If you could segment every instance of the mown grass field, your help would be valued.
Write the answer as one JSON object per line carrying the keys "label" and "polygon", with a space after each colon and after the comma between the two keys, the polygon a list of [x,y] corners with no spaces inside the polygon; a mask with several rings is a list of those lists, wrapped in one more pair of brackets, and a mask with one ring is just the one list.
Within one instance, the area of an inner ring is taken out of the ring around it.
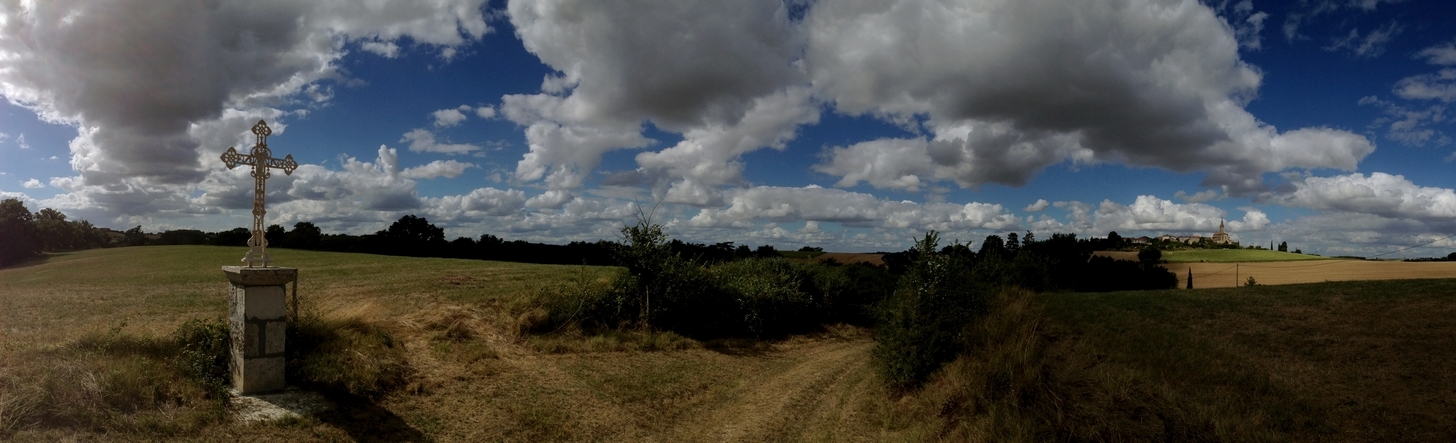
{"label": "mown grass field", "polygon": [[[155,370],[129,346],[96,346],[165,335],[187,318],[224,316],[226,283],[218,267],[235,263],[244,249],[188,246],[123,248],[58,255],[31,266],[0,270],[0,440],[45,441],[73,439],[243,441],[311,440],[468,441],[926,441],[938,440],[1043,441],[1069,435],[1085,440],[1320,441],[1456,441],[1456,311],[1456,280],[1414,280],[1094,294],[1054,293],[1031,295],[1024,313],[996,318],[1011,325],[977,327],[992,344],[961,357],[916,392],[889,393],[870,364],[871,332],[846,326],[775,342],[699,342],[665,334],[624,333],[604,336],[521,335],[540,290],[607,279],[613,269],[273,250],[277,264],[300,268],[300,294],[307,309],[377,325],[401,341],[411,369],[408,386],[376,399],[336,398],[338,409],[302,419],[270,424],[243,424],[199,412],[204,406],[191,401],[125,401],[160,396],[138,380]],[[94,411],[87,418],[55,423],[38,422],[25,412],[40,395],[61,396],[51,402]]]}

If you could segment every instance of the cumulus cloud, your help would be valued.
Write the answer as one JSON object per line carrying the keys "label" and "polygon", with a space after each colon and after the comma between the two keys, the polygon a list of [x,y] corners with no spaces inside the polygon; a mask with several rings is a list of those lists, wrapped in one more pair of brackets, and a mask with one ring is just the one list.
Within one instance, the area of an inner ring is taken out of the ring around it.
{"label": "cumulus cloud", "polygon": [[550,190],[531,198],[524,204],[533,208],[550,209],[559,209],[576,198],[569,191],[558,190]]}
{"label": "cumulus cloud", "polygon": [[681,142],[674,146],[657,152],[644,152],[636,156],[636,160],[643,170],[664,172],[671,177],[681,177],[665,193],[662,201],[705,206],[721,203],[717,185],[742,183],[741,175],[744,165],[738,160],[743,154],[765,147],[780,150],[786,149],[786,143],[795,137],[795,130],[798,126],[817,122],[819,117],[818,106],[811,102],[808,89],[791,89],[784,92],[760,97],[735,124],[727,125],[715,125],[686,131]]}
{"label": "cumulus cloud", "polygon": [[43,188],[46,186],[36,178],[32,178],[27,180],[22,183],[22,186],[28,189],[38,189]]}
{"label": "cumulus cloud", "polygon": [[396,43],[392,42],[369,41],[362,44],[361,47],[365,51],[373,53],[383,57],[392,59],[398,57],[400,49]]}
{"label": "cumulus cloud", "polygon": [[[518,164],[516,176],[523,181],[544,180],[551,189],[579,188],[587,173],[599,164],[601,155],[609,150],[647,147],[651,141],[641,135],[643,122],[693,138],[656,158],[644,158],[652,168],[689,172],[702,169],[693,164],[665,165],[655,161],[671,158],[697,162],[697,158],[679,154],[694,150],[722,163],[742,152],[744,141],[766,143],[746,149],[777,145],[785,136],[779,121],[753,121],[778,119],[770,110],[752,111],[766,100],[793,95],[781,89],[802,83],[803,76],[794,63],[802,45],[782,2],[676,2],[669,8],[650,1],[619,3],[578,0],[555,0],[538,2],[511,2],[508,7],[510,18],[526,48],[558,72],[543,79],[542,94],[505,96],[500,110],[509,120],[525,126],[530,151]],[[681,186],[718,184],[722,178],[690,177]],[[802,112],[786,117],[790,121],[814,121],[817,110],[812,115]],[[703,201],[690,190],[676,193],[674,198]]]}
{"label": "cumulus cloud", "polygon": [[1456,100],[1456,67],[1447,67],[1433,73],[1422,74],[1405,78],[1398,81],[1395,86],[1394,93],[1402,98],[1410,100],[1435,100],[1444,103],[1449,103]]}
{"label": "cumulus cloud", "polygon": [[1149,231],[1172,232],[1215,231],[1226,212],[1216,207],[1200,203],[1179,204],[1147,195],[1141,195],[1130,205],[1124,205],[1105,199],[1099,206],[1095,214],[1096,219],[1095,226],[1096,231]]}
{"label": "cumulus cloud", "polygon": [[483,119],[490,119],[496,117],[496,110],[492,107],[487,105],[483,105],[475,108],[475,112],[477,116]]}
{"label": "cumulus cloud", "polygon": [[1295,191],[1278,197],[1275,201],[1281,204],[1318,210],[1327,210],[1368,214],[1391,218],[1406,218],[1422,220],[1445,220],[1456,218],[1456,193],[1451,189],[1419,186],[1399,175],[1374,172],[1367,176],[1360,173],[1329,177],[1309,177],[1294,183]]}
{"label": "cumulus cloud", "polygon": [[727,208],[704,208],[686,222],[689,227],[752,227],[758,220],[835,222],[846,226],[948,231],[976,229],[1010,229],[1019,226],[1020,219],[998,204],[972,203],[963,204],[943,203],[921,203],[884,200],[868,194],[811,186],[802,188],[762,186],[730,191],[727,200]]}
{"label": "cumulus cloud", "polygon": [[114,185],[122,178],[143,178],[151,183],[174,184],[194,182],[206,175],[200,153],[189,126],[217,118],[224,110],[285,106],[298,96],[324,98],[330,95],[318,81],[339,78],[336,62],[345,53],[341,43],[353,38],[391,42],[406,36],[419,44],[447,48],[473,40],[490,31],[479,9],[480,0],[429,4],[410,2],[263,2],[179,3],[160,8],[145,1],[114,0],[110,1],[52,1],[32,3],[7,3],[0,13],[8,17],[0,27],[0,95],[33,110],[47,121],[76,125],[81,133],[71,144],[73,168],[91,185]]}
{"label": "cumulus cloud", "polygon": [[457,126],[467,118],[467,113],[471,111],[471,107],[467,105],[462,105],[457,108],[437,110],[432,113],[434,120],[434,126],[439,127],[450,127]]}
{"label": "cumulus cloud", "polygon": [[1024,211],[1029,212],[1039,212],[1044,210],[1051,205],[1047,200],[1043,199],[1038,199],[1037,201],[1031,204],[1024,208]]}
{"label": "cumulus cloud", "polygon": [[[841,186],[864,180],[876,186],[914,189],[926,180],[952,180],[968,188],[986,183],[1023,184],[1041,169],[1061,161],[1088,162],[1114,161],[1181,171],[1206,170],[1206,185],[1228,185],[1235,194],[1264,189],[1261,174],[1292,168],[1351,169],[1374,148],[1364,137],[1342,130],[1315,127],[1282,132],[1258,121],[1242,107],[1255,94],[1262,75],[1237,57],[1239,44],[1226,25],[1210,8],[1193,1],[1135,1],[1119,7],[1101,3],[1078,3],[1076,8],[1059,1],[994,2],[966,4],[925,0],[817,3],[805,19],[808,37],[805,61],[815,89],[842,113],[875,115],[914,128],[925,127],[934,137],[867,142],[830,150],[820,172],[842,174]],[[892,167],[871,162],[892,157],[901,158]]]}
{"label": "cumulus cloud", "polygon": [[409,143],[408,150],[412,152],[425,152],[455,154],[463,154],[482,149],[477,145],[465,143],[458,144],[452,143],[441,143],[437,141],[434,133],[428,130],[421,128],[417,128],[405,134],[399,141]]}
{"label": "cumulus cloud", "polygon": [[460,176],[467,168],[478,167],[471,163],[460,162],[453,160],[436,160],[424,165],[408,168],[400,172],[401,177],[412,179],[431,179],[441,177],[454,178]]}

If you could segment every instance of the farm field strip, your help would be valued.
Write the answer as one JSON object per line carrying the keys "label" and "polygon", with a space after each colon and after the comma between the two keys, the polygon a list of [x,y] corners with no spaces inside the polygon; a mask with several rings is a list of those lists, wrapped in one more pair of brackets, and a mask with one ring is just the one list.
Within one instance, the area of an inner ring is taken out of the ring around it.
{"label": "farm field strip", "polygon": [[1276,285],[1325,282],[1330,281],[1396,280],[1411,279],[1456,278],[1456,262],[1419,262],[1340,260],[1323,260],[1318,261],[1234,263],[1168,263],[1163,265],[1178,276],[1178,288],[1186,288],[1186,279],[1191,268],[1193,276],[1195,289],[1242,286],[1249,277],[1254,277],[1257,283],[1263,285]]}

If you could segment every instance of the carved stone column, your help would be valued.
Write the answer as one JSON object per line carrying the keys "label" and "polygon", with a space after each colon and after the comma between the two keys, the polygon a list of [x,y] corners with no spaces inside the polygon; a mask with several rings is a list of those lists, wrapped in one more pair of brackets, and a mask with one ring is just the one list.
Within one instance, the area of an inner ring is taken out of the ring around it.
{"label": "carved stone column", "polygon": [[277,391],[285,388],[285,339],[287,328],[287,284],[296,281],[297,268],[226,266],[222,268],[230,282],[229,299],[230,308],[231,372],[233,388],[244,395]]}

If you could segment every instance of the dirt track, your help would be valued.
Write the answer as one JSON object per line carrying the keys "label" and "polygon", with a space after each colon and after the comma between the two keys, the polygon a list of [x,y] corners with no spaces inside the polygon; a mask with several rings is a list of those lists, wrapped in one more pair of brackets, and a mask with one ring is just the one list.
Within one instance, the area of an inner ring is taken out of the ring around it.
{"label": "dirt track", "polygon": [[702,414],[678,424],[671,434],[675,441],[795,441],[812,440],[835,441],[867,441],[873,436],[859,428],[865,421],[859,414],[861,397],[875,392],[867,385],[873,381],[868,365],[872,340],[862,339],[851,341],[815,341],[782,356],[789,359],[764,371],[735,381],[737,386],[722,395],[725,401]]}
{"label": "dirt track", "polygon": [[1163,265],[1179,276],[1178,288],[1186,288],[1186,279],[1191,268],[1195,288],[1213,288],[1242,286],[1251,275],[1258,284],[1290,284],[1338,281],[1441,278],[1456,278],[1456,262],[1414,262],[1346,260],[1316,260],[1314,261],[1237,263],[1171,263]]}

